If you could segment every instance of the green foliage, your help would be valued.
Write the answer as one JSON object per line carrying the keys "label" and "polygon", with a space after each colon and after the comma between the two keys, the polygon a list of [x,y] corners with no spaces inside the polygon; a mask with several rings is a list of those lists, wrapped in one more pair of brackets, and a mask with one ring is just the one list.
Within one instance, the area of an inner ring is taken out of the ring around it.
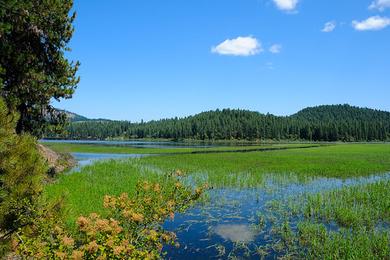
{"label": "green foliage", "polygon": [[0,3],[0,95],[11,110],[19,112],[20,116],[16,128],[18,133],[27,132],[40,136],[48,123],[59,124],[65,120],[64,115],[54,110],[50,104],[52,99],[71,98],[79,79],[75,76],[79,64],[71,62],[65,58],[64,52],[68,50],[67,46],[73,34],[72,24],[75,14],[68,16],[73,4],[72,0],[59,0],[55,1],[43,0],[24,1],[12,0],[2,1]]}
{"label": "green foliage", "polygon": [[61,224],[60,220],[53,218],[50,214],[40,215],[33,227],[22,231],[20,235],[14,237],[14,252],[24,258],[49,259],[62,259],[160,259],[162,250],[164,244],[175,244],[175,233],[163,231],[161,224],[165,219],[174,217],[175,212],[184,210],[200,197],[204,189],[192,189],[183,185],[180,181],[180,176],[171,175],[163,184],[144,181],[137,183],[134,196],[123,193],[119,196],[105,196],[103,205],[108,210],[107,217],[103,218],[94,212],[87,217],[81,216],[77,219],[77,231],[73,234],[68,233]]}
{"label": "green foliage", "polygon": [[95,121],[75,122],[67,126],[67,133],[63,135],[49,135],[49,137],[60,137],[74,139],[86,139],[128,138],[156,138],[179,139],[218,140],[243,139],[254,140],[258,139],[265,140],[298,140],[321,141],[359,141],[390,140],[390,113],[371,109],[354,107],[347,105],[337,105],[333,106],[323,106],[305,109],[294,115],[287,117],[282,117],[243,110],[234,110],[228,109],[205,112],[196,115],[183,118],[165,119],[157,121],[134,123],[123,121],[109,121],[99,120]]}
{"label": "green foliage", "polygon": [[3,243],[9,237],[7,236],[21,227],[30,224],[33,219],[33,209],[35,208],[36,202],[42,190],[41,181],[46,171],[46,167],[39,153],[36,148],[36,140],[28,135],[17,135],[14,130],[18,117],[14,114],[9,112],[4,102],[0,100],[0,236]]}

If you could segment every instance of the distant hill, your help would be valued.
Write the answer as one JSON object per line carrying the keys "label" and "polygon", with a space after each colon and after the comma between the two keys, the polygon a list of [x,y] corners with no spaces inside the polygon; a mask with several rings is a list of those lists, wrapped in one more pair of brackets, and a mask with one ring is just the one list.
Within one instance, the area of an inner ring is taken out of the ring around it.
{"label": "distant hill", "polygon": [[105,119],[100,119],[102,118],[96,119],[91,119],[81,115],[72,112],[66,111],[68,110],[63,110],[57,109],[59,112],[64,113],[65,113],[69,121],[73,123],[78,122],[83,122],[87,121],[92,122],[92,121],[99,122],[109,122],[113,120]]}
{"label": "distant hill", "polygon": [[68,119],[70,120],[68,121],[74,122],[87,121],[91,120],[89,119],[88,118],[75,113],[70,112],[65,110],[60,110],[60,112],[62,112],[66,114]]}
{"label": "distant hill", "polygon": [[73,123],[69,126],[65,135],[55,137],[74,139],[141,138],[195,139],[200,140],[229,140],[233,139],[264,140],[297,140],[320,141],[385,141],[390,140],[390,113],[373,109],[356,107],[348,105],[325,105],[314,107],[306,108],[290,116],[278,116],[240,109],[227,109],[203,112],[195,115],[182,118],[161,119],[161,120],[137,123],[132,123],[127,121],[91,120],[81,116],[73,116]]}
{"label": "distant hill", "polygon": [[336,120],[336,121],[353,120],[369,121],[372,120],[390,120],[390,112],[383,111],[367,108],[362,108],[348,105],[348,104],[342,105],[325,105],[313,107],[306,108],[291,116],[294,118],[306,120],[310,122],[324,122]]}

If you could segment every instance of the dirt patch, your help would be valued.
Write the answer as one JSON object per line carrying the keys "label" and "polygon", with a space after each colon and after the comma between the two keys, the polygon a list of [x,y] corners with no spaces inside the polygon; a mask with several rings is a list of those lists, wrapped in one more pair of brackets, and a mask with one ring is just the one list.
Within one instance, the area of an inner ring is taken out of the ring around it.
{"label": "dirt patch", "polygon": [[53,175],[64,171],[65,170],[75,166],[76,162],[74,158],[69,154],[58,153],[45,146],[41,144],[38,144],[38,149],[41,154],[46,160],[49,167],[49,175]]}

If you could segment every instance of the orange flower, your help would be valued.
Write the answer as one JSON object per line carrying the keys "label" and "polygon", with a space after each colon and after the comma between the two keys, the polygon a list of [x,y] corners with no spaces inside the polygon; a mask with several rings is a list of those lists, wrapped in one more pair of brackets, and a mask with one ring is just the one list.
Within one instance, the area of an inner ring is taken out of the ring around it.
{"label": "orange flower", "polygon": [[98,219],[95,224],[96,226],[97,231],[102,231],[107,232],[111,230],[110,226],[109,225],[109,221],[106,219]]}
{"label": "orange flower", "polygon": [[133,213],[131,217],[132,220],[136,222],[142,222],[144,220],[144,216],[142,214],[138,213]]}
{"label": "orange flower", "polygon": [[144,181],[143,184],[143,188],[146,192],[147,191],[150,189],[150,186],[148,182],[146,181]]}
{"label": "orange flower", "polygon": [[110,226],[115,233],[118,234],[123,230],[121,226],[120,226],[118,221],[111,218],[110,221]]}
{"label": "orange flower", "polygon": [[67,253],[61,252],[56,252],[55,255],[60,259],[65,259],[67,255],[65,254]]}
{"label": "orange flower", "polygon": [[125,247],[121,246],[117,246],[115,247],[114,247],[113,251],[114,255],[118,256],[123,252],[125,251]]}
{"label": "orange flower", "polygon": [[64,236],[62,240],[63,245],[67,247],[73,247],[74,243],[74,241],[71,237],[65,236]]}
{"label": "orange flower", "polygon": [[81,251],[80,251],[74,250],[76,251],[73,251],[72,255],[72,259],[75,260],[82,260],[84,255],[85,254]]}
{"label": "orange flower", "polygon": [[85,230],[89,224],[89,219],[83,216],[80,216],[77,220],[77,224],[79,227],[81,231],[85,231]]}
{"label": "orange flower", "polygon": [[94,241],[90,242],[87,246],[87,251],[92,254],[98,251],[99,246],[98,245],[96,242],[97,241]]}

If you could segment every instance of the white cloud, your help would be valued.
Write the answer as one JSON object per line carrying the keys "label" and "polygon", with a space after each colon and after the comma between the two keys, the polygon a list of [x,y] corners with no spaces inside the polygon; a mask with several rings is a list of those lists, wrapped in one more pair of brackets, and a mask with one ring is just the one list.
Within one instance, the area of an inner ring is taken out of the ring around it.
{"label": "white cloud", "polygon": [[356,21],[356,20],[352,22],[352,26],[356,29],[354,30],[362,31],[373,30],[371,31],[379,30],[383,29],[390,25],[390,19],[386,17],[374,16],[372,16],[365,20],[361,21]]}
{"label": "white cloud", "polygon": [[296,7],[298,3],[298,0],[273,0],[273,1],[277,7],[281,10],[286,11],[293,11]]}
{"label": "white cloud", "polygon": [[212,47],[211,51],[218,54],[223,55],[244,56],[248,56],[255,55],[263,51],[261,44],[262,43],[255,38],[251,36],[247,36],[249,37],[238,37],[234,39],[228,39],[221,43],[215,47]]}
{"label": "white cloud", "polygon": [[273,44],[269,49],[270,52],[274,54],[280,53],[282,49],[282,45],[278,44]]}
{"label": "white cloud", "polygon": [[387,8],[390,8],[390,0],[377,0],[373,1],[369,7],[369,9],[379,9],[377,10],[383,11]]}
{"label": "white cloud", "polygon": [[323,26],[322,32],[332,32],[336,27],[336,22],[332,21],[325,23],[324,28]]}

